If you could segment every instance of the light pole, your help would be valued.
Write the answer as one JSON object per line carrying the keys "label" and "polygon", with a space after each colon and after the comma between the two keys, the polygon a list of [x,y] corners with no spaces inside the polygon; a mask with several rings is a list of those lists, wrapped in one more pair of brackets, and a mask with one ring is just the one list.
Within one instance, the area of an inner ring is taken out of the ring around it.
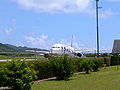
{"label": "light pole", "polygon": [[98,7],[99,0],[96,0],[96,24],[97,28],[96,26],[97,32],[97,57],[99,57],[99,28],[98,17],[98,13],[99,5]]}

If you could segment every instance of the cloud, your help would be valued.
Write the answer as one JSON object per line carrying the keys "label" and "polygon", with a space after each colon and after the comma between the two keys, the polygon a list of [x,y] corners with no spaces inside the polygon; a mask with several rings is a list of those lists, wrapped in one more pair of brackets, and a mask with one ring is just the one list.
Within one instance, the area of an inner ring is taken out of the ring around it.
{"label": "cloud", "polygon": [[116,12],[114,12],[110,9],[109,9],[101,13],[100,14],[101,19],[102,18],[106,18],[110,17],[114,15],[118,15],[118,13]]}
{"label": "cloud", "polygon": [[25,9],[31,10],[39,12],[52,13],[66,13],[81,12],[87,12],[90,7],[91,7],[91,4],[92,0],[11,0],[15,2],[19,5],[19,6]]}
{"label": "cloud", "polygon": [[28,35],[35,35],[35,32],[28,32]]}
{"label": "cloud", "polygon": [[3,31],[7,34],[11,34],[15,31],[11,28],[7,29],[6,29]]}
{"label": "cloud", "polygon": [[70,46],[71,46],[72,43],[72,47],[75,49],[79,49],[80,51],[81,48],[76,37],[77,36],[71,35],[73,36],[67,39],[58,40],[61,41],[58,43],[63,44]]}
{"label": "cloud", "polygon": [[41,35],[41,37],[43,40],[47,39],[48,36],[44,35]]}
{"label": "cloud", "polygon": [[[50,50],[53,44],[60,43],[60,44],[64,44],[70,46],[71,46],[71,41],[70,37],[68,41],[68,39],[64,39],[56,41],[57,40],[52,40],[49,38],[47,37],[49,36],[43,34],[38,37],[28,36],[27,35],[21,43],[20,41],[18,46],[24,46],[36,48],[46,49]],[[89,48],[90,50],[91,46],[87,44],[86,45],[86,41],[82,41],[81,45],[78,41],[78,39],[77,41],[74,35],[74,39],[72,43],[72,47],[75,49],[81,50],[82,49],[87,47],[87,50]]]}
{"label": "cloud", "polygon": [[120,2],[120,0],[109,0],[115,2]]}
{"label": "cloud", "polygon": [[14,33],[16,30],[16,21],[17,20],[13,19],[12,18],[11,23],[12,24],[9,28],[5,29],[4,30],[5,34],[9,35]]}
{"label": "cloud", "polygon": [[27,36],[26,35],[25,40],[22,44],[22,42],[20,42],[22,46],[24,45],[25,46],[37,48],[46,49],[50,49],[52,41],[46,39],[49,37],[46,35],[42,35],[39,37]]}
{"label": "cloud", "polygon": [[73,42],[73,47],[76,49],[80,50],[82,48],[78,45],[80,44],[76,42]]}

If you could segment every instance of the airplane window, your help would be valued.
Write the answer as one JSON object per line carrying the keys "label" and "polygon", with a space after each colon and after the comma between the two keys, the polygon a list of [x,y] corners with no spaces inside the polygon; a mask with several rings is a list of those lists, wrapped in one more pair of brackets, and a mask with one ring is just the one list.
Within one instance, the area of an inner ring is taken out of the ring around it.
{"label": "airplane window", "polygon": [[60,48],[58,47],[51,47],[54,48]]}

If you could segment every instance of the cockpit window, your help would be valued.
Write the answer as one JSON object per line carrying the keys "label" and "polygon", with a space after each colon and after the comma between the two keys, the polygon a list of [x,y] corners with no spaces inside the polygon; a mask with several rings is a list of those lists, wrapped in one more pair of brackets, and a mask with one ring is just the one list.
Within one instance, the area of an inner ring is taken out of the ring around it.
{"label": "cockpit window", "polygon": [[61,48],[59,47],[51,47],[54,48]]}

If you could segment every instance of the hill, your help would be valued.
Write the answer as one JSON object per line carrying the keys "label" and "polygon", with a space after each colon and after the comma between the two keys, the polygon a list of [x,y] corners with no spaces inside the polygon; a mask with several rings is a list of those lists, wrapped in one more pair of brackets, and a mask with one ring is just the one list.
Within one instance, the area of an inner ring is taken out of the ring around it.
{"label": "hill", "polygon": [[35,48],[22,47],[20,46],[18,47],[14,45],[8,44],[4,44],[0,43],[0,51],[4,52],[8,51],[6,52],[11,51],[21,51],[32,50],[43,51],[47,51],[49,50]]}

